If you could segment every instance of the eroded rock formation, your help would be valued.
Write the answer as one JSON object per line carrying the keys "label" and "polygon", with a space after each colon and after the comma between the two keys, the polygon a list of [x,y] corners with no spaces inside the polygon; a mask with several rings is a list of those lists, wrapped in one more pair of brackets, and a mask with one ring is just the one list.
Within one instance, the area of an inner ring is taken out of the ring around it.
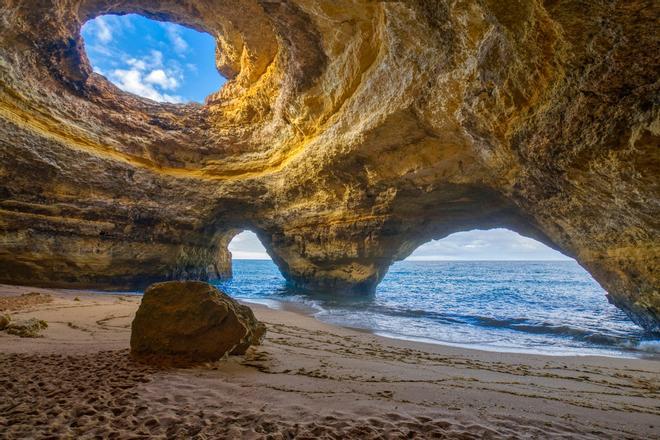
{"label": "eroded rock formation", "polygon": [[[549,244],[576,258],[607,289],[611,300],[647,329],[660,331],[659,250],[658,43],[659,6],[655,1],[427,0],[387,1],[357,0],[1,0],[0,21],[0,283],[115,288],[143,286],[155,280],[179,278],[209,279],[228,273],[227,243],[238,230],[255,230],[288,281],[304,287],[370,291],[381,280],[390,264],[426,241],[471,228],[506,227]],[[202,105],[160,104],[122,92],[91,70],[79,33],[83,22],[105,13],[137,13],[206,31],[218,39],[217,67],[230,81]]]}
{"label": "eroded rock formation", "polygon": [[266,326],[257,320],[249,307],[240,304],[227,295],[207,283],[196,281],[171,281],[153,284],[146,290],[131,326],[131,353],[138,357],[173,357],[192,362],[220,360],[225,354],[241,355],[251,346],[261,344],[266,332]]}

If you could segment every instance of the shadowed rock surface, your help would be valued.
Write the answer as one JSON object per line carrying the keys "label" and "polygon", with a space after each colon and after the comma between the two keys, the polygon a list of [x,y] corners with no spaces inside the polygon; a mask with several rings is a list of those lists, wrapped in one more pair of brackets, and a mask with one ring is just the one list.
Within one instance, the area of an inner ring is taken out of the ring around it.
{"label": "shadowed rock surface", "polygon": [[[404,258],[424,242],[467,229],[504,227],[535,238],[577,259],[609,293],[610,300],[649,330],[659,331],[659,216],[658,21],[660,6],[652,0],[610,1],[482,1],[226,0],[74,0],[2,0],[0,8],[0,283],[130,289],[166,279],[211,279],[230,275],[228,241],[242,229],[255,231],[287,280],[300,287],[372,292],[393,261]],[[79,32],[84,21],[105,13],[138,13],[211,33],[218,42],[217,67],[230,81],[202,105],[160,104],[122,92],[90,68]]]}
{"label": "shadowed rock surface", "polygon": [[222,292],[207,283],[196,281],[179,282],[173,281],[154,284],[146,290],[132,324],[131,335],[131,352],[138,356],[154,356],[175,357],[187,361],[215,361],[227,354],[244,354],[249,346],[260,344],[266,332],[265,325],[257,321],[249,307],[240,304]]}
{"label": "shadowed rock surface", "polygon": [[6,327],[10,324],[11,320],[10,315],[0,314],[0,331],[5,330]]}

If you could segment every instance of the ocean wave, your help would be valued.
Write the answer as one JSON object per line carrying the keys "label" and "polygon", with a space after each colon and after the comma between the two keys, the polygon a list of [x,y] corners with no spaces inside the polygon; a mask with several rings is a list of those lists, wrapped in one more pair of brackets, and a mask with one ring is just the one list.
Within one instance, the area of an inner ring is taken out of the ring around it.
{"label": "ocean wave", "polygon": [[601,342],[602,343],[612,343],[621,340],[621,338],[600,333],[567,325],[532,321],[522,318],[504,319],[500,319],[489,317],[475,316],[471,318],[479,325],[485,327],[489,327],[506,328],[533,334],[546,334],[560,336],[569,336],[584,340],[588,342],[595,343]]}
{"label": "ocean wave", "polygon": [[655,339],[651,340],[645,340],[640,337],[620,336],[567,325],[560,325],[543,322],[535,322],[520,318],[516,319],[498,319],[489,317],[477,316],[473,316],[472,319],[479,326],[495,328],[503,328],[532,334],[543,335],[548,335],[571,338],[573,340],[590,344],[617,348],[629,351],[639,351],[654,354],[660,354],[660,340]]}
{"label": "ocean wave", "polygon": [[457,324],[466,324],[460,315],[455,315],[418,309],[398,308],[374,305],[369,307],[369,311],[390,317],[424,319],[431,320],[436,323]]}
{"label": "ocean wave", "polygon": [[[419,319],[431,321],[436,324],[461,325],[468,325],[477,327],[507,330],[536,335],[566,338],[590,345],[608,347],[615,347],[625,350],[637,350],[652,353],[660,353],[660,341],[655,346],[652,341],[647,341],[627,335],[618,335],[592,329],[587,329],[569,325],[535,321],[524,318],[508,318],[504,319],[485,316],[452,314],[419,309],[412,309],[371,304],[363,310],[374,314],[389,318]],[[358,308],[345,307],[344,311],[348,313],[355,313]]]}
{"label": "ocean wave", "polygon": [[637,351],[650,354],[656,354],[660,355],[660,339],[655,339],[653,340],[644,340],[636,342],[630,342],[629,344],[625,344],[621,345],[621,348]]}
{"label": "ocean wave", "polygon": [[235,278],[226,284],[228,292],[238,296],[301,303],[309,307],[315,316],[336,324],[394,333],[404,336],[422,337],[443,343],[491,346],[502,350],[517,349],[552,353],[599,354],[660,358],[660,341],[633,324],[625,314],[607,302],[604,290],[573,261],[562,264],[539,262],[471,262],[467,263],[401,262],[393,266],[374,295],[341,295],[334,292],[309,292],[291,288],[280,277],[273,262],[236,262]]}

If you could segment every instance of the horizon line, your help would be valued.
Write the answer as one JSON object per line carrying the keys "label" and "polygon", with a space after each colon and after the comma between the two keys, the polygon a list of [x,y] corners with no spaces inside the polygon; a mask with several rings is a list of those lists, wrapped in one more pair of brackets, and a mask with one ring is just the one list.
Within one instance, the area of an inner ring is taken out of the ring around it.
{"label": "horizon line", "polygon": [[[483,262],[506,261],[528,261],[547,262],[576,261],[575,259],[568,257],[564,258],[546,259],[407,259],[395,261],[392,263],[405,262],[427,262],[431,261],[452,262]],[[272,261],[272,258],[232,258],[232,261],[236,260],[247,261]]]}

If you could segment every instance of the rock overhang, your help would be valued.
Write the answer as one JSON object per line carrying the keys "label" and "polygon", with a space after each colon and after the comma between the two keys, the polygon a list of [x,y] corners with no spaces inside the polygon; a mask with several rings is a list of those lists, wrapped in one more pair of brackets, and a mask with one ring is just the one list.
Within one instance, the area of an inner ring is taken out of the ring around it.
{"label": "rock overhang", "polygon": [[[255,230],[288,280],[299,286],[372,290],[391,264],[425,241],[465,229],[504,226],[540,240],[576,258],[608,290],[611,300],[648,329],[658,331],[658,184],[657,39],[653,37],[657,10],[649,1],[631,1],[625,5],[521,2],[371,2],[307,0],[283,1],[79,1],[70,3],[14,0],[2,2],[3,27],[0,31],[0,197],[2,282],[123,288],[170,278],[212,278],[228,274],[227,237],[240,228]],[[230,81],[202,105],[159,104],[124,93],[90,70],[78,31],[85,20],[107,13],[136,13],[209,32],[218,42],[217,67]]]}

